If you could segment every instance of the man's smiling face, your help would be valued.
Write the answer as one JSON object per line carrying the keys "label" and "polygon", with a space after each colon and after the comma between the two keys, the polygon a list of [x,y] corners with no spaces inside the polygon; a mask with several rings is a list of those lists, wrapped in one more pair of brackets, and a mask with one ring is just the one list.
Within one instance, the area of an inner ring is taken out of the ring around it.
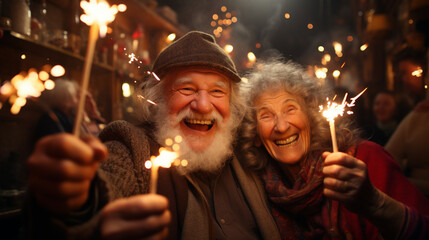
{"label": "man's smiling face", "polygon": [[180,121],[176,127],[180,128],[181,134],[192,150],[198,152],[203,151],[212,144],[214,137],[219,131],[219,126],[229,121],[230,115],[230,81],[224,76],[214,71],[198,68],[189,68],[169,73],[166,77],[167,82],[166,89],[168,115],[173,118],[180,116]]}

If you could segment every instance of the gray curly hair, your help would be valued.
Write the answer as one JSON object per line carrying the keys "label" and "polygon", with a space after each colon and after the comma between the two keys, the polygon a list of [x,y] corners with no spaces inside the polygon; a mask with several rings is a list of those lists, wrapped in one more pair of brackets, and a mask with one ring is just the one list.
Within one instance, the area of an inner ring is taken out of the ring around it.
{"label": "gray curly hair", "polygon": [[[247,167],[257,170],[262,169],[267,164],[267,159],[262,156],[264,146],[258,147],[254,147],[254,142],[257,137],[257,128],[256,112],[253,106],[256,99],[264,92],[274,90],[283,89],[290,94],[301,97],[305,105],[303,108],[309,120],[311,128],[311,141],[309,150],[309,154],[326,151],[332,151],[331,139],[330,135],[329,124],[319,111],[319,106],[326,103],[325,98],[331,94],[330,90],[320,85],[316,79],[310,77],[301,66],[290,61],[286,62],[281,59],[269,59],[271,60],[261,61],[257,63],[255,68],[245,76],[248,80],[248,83],[242,83],[240,87],[247,107],[246,114],[239,131],[239,147],[242,160]],[[358,130],[351,130],[352,122],[347,117],[336,122],[338,147],[340,151],[345,151],[351,146],[357,143]]]}

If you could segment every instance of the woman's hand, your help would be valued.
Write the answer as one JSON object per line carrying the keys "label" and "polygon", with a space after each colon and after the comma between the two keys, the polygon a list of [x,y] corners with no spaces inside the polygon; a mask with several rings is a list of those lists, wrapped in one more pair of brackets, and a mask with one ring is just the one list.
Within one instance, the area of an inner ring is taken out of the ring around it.
{"label": "woman's hand", "polygon": [[346,206],[347,209],[353,212],[360,213],[364,213],[378,207],[379,203],[379,195],[378,190],[374,188],[369,179],[366,165],[364,162],[345,153],[339,152],[333,153],[323,152],[324,162],[323,174],[325,175],[324,182],[324,195],[329,198],[339,201]]}
{"label": "woman's hand", "polygon": [[378,227],[379,232],[387,239],[395,239],[399,235],[405,216],[405,212],[404,205],[388,196],[373,186],[369,180],[366,164],[362,161],[347,154],[339,152],[333,153],[326,152],[322,156],[325,158],[323,172],[325,176],[324,181],[324,195],[332,199],[340,201],[347,209],[361,215],[366,218]]}

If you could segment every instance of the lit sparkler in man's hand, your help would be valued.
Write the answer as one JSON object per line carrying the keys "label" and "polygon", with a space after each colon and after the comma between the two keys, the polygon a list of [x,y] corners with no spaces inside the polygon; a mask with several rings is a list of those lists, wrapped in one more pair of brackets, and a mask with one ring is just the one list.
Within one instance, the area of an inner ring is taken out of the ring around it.
{"label": "lit sparkler in man's hand", "polygon": [[[356,96],[350,99],[350,103],[346,102],[348,93],[346,93],[343,100],[341,104],[337,104],[336,102],[332,102],[327,99],[327,103],[326,110],[323,109],[325,108],[321,105],[319,106],[320,110],[325,118],[329,121],[333,148],[333,152],[338,152],[338,148],[336,139],[335,126],[335,118],[339,116],[343,116],[346,107],[350,108],[354,106],[355,106],[355,101],[365,92],[367,88],[366,88]],[[353,112],[349,110],[346,114],[353,114]]]}
{"label": "lit sparkler in man's hand", "polygon": [[[158,172],[159,167],[169,168],[173,162],[176,165],[180,164],[179,156],[179,152],[180,148],[178,143],[182,142],[182,136],[176,136],[173,143],[173,139],[166,139],[165,144],[174,151],[170,151],[162,147],[159,149],[160,155],[156,157],[152,155],[151,159],[145,162],[145,167],[152,170],[151,171],[150,193],[156,193],[157,186]],[[181,164],[185,165],[186,163]],[[187,160],[182,160],[185,161]]]}
{"label": "lit sparkler in man's hand", "polygon": [[74,127],[73,131],[74,135],[79,135],[80,125],[83,117],[83,113],[85,98],[86,94],[85,93],[88,87],[89,78],[91,70],[92,61],[93,61],[95,47],[98,36],[104,37],[107,31],[107,25],[115,19],[115,15],[120,11],[122,12],[126,10],[126,6],[122,4],[118,6],[115,5],[111,6],[104,0],[90,0],[88,1],[81,1],[80,4],[85,13],[80,17],[81,21],[85,23],[90,26],[87,49],[85,58],[84,65],[81,90],[82,94],[80,96]]}

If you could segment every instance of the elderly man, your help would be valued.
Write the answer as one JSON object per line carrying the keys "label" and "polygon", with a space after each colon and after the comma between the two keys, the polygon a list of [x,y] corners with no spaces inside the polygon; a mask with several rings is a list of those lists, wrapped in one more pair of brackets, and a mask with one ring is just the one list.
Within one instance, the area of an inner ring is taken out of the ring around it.
{"label": "elderly man", "polygon": [[[113,122],[99,135],[108,150],[108,157],[104,145],[94,138],[80,139],[64,134],[48,137],[40,141],[28,162],[30,174],[29,184],[37,204],[42,207],[34,213],[40,216],[49,211],[48,225],[72,238],[90,238],[97,234],[106,239],[138,239],[159,234],[168,226],[168,239],[280,239],[277,227],[267,207],[265,193],[258,177],[242,167],[234,154],[234,141],[236,129],[243,116],[243,107],[238,95],[238,83],[240,79],[231,58],[216,43],[213,37],[201,32],[194,31],[187,34],[164,50],[155,61],[152,69],[162,80],[147,79],[139,96],[154,101],[157,105],[144,104],[141,109],[142,124],[138,126],[122,121]],[[159,155],[158,149],[165,144],[166,139],[181,135],[183,140],[180,144],[180,158],[188,160],[188,165],[159,170],[158,195],[148,194],[150,173],[144,166],[144,162],[153,155]],[[48,230],[45,224],[39,228],[42,235]]]}

